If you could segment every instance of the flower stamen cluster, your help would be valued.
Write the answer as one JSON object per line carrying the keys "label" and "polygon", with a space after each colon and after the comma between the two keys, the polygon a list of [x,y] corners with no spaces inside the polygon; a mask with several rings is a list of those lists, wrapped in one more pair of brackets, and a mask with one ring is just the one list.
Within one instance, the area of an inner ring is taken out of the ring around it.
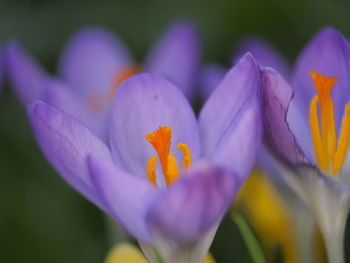
{"label": "flower stamen cluster", "polygon": [[[179,178],[180,172],[177,162],[173,154],[170,150],[172,131],[170,127],[164,126],[160,126],[157,130],[145,136],[145,137],[154,148],[158,155],[162,168],[163,174],[166,184],[168,187],[171,185]],[[155,154],[148,161],[146,170],[148,179],[152,184],[157,185],[156,169],[156,165],[157,159]],[[192,163],[192,159],[191,152],[188,146],[183,143],[179,143],[177,146],[179,150],[181,150],[183,154],[183,169],[186,170],[190,167]]]}
{"label": "flower stamen cluster", "polygon": [[[326,174],[337,174],[342,167],[346,157],[349,146],[350,132],[350,105],[346,104],[345,107],[345,113],[342,122],[340,135],[337,142],[336,124],[334,114],[334,104],[331,95],[333,86],[337,79],[334,77],[327,77],[312,70],[310,74],[313,79],[318,95],[314,96],[310,104],[309,113],[309,123],[311,130],[311,135],[317,162],[321,170]],[[319,103],[320,107],[321,125],[321,132],[320,129],[317,105]]]}

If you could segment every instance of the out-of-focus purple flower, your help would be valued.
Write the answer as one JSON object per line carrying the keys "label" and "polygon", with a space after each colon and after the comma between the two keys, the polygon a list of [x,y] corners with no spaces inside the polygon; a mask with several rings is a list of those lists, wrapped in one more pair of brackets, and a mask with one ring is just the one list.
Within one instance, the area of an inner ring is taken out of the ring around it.
{"label": "out-of-focus purple flower", "polygon": [[264,110],[265,135],[266,141],[270,148],[282,162],[276,163],[281,173],[296,191],[310,206],[315,214],[325,238],[330,262],[344,262],[343,239],[346,219],[350,206],[350,188],[349,184],[350,164],[350,155],[348,151],[350,132],[350,108],[349,104],[350,94],[350,47],[346,39],[338,32],[332,29],[324,29],[315,36],[298,58],[292,78],[291,84],[275,71],[271,69],[264,69],[262,79]]}
{"label": "out-of-focus purple flower", "polygon": [[[105,120],[115,93],[121,83],[129,77],[142,71],[161,74],[177,85],[189,99],[192,95],[200,60],[200,46],[198,34],[193,25],[184,23],[177,23],[168,29],[151,51],[144,65],[138,66],[132,59],[127,49],[118,37],[107,31],[95,28],[82,30],[70,40],[63,51],[58,67],[59,75],[54,78],[42,69],[35,60],[15,43],[10,44],[7,50],[6,58],[11,82],[22,102],[27,105],[38,99],[54,105],[79,119],[99,136],[106,139],[106,128],[103,124]],[[58,87],[66,87],[61,89]]]}
{"label": "out-of-focus purple flower", "polygon": [[8,46],[5,52],[5,62],[9,77],[11,83],[19,98],[24,105],[28,104],[40,98],[41,94],[44,84],[50,77],[50,75],[44,71],[38,63],[25,51],[15,42],[11,42]]}
{"label": "out-of-focus purple flower", "polygon": [[[237,48],[234,53],[232,61],[232,65],[236,64],[242,56],[247,52],[252,53],[257,62],[263,67],[269,67],[273,68],[279,72],[283,76],[287,78],[289,77],[289,68],[288,64],[281,54],[268,43],[262,39],[255,37],[256,38],[252,38],[246,39],[239,43]],[[218,65],[213,64],[209,64],[204,66],[201,71],[200,76],[199,85],[201,93],[204,99],[208,98],[211,93],[220,81],[225,74],[227,70],[223,67]]]}
{"label": "out-of-focus purple flower", "polygon": [[227,71],[228,70],[224,67],[219,65],[213,64],[207,64],[209,65],[204,65],[201,71],[200,78],[199,82],[200,80],[199,86],[201,90],[201,94],[205,99],[209,98],[214,88],[216,88],[222,79],[225,75]]}
{"label": "out-of-focus purple flower", "polygon": [[259,68],[250,54],[246,54],[235,67],[231,69],[208,100],[197,121],[187,100],[176,86],[158,74],[141,74],[130,78],[122,84],[115,96],[108,121],[109,147],[74,118],[68,114],[42,102],[36,102],[30,111],[32,126],[39,144],[49,161],[69,184],[100,208],[114,217],[130,233],[137,238],[150,261],[156,262],[157,255],[163,258],[164,262],[198,263],[202,261],[212,241],[221,219],[253,165],[256,153],[260,143],[261,123],[260,115]]}
{"label": "out-of-focus purple flower", "polygon": [[289,66],[287,62],[280,52],[274,48],[271,44],[260,38],[256,37],[253,37],[242,40],[239,44],[234,54],[233,63],[234,63],[244,54],[247,52],[251,52],[255,58],[262,67],[270,67],[274,69],[280,73],[284,78],[289,78],[289,70],[290,72]]}
{"label": "out-of-focus purple flower", "polygon": [[5,71],[3,59],[3,55],[1,51],[0,52],[0,92],[1,92],[3,84],[4,72]]}

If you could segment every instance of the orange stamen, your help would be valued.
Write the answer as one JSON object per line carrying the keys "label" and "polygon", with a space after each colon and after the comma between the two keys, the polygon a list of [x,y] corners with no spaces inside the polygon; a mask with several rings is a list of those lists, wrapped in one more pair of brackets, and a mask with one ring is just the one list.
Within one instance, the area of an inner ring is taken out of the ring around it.
{"label": "orange stamen", "polygon": [[173,155],[173,153],[170,153],[167,158],[167,167],[165,176],[164,176],[167,186],[171,186],[178,178],[180,173],[178,167],[176,160]]}
{"label": "orange stamen", "polygon": [[[172,153],[170,153],[170,149],[172,132],[170,127],[164,126],[160,126],[157,130],[145,136],[148,141],[153,147],[156,151],[160,160],[165,181],[167,186],[170,186],[179,178],[180,174],[179,168],[176,160]],[[189,168],[192,164],[192,160],[191,153],[189,147],[185,144],[179,142],[178,147],[183,153],[184,159],[182,164],[185,170]],[[147,174],[150,182],[154,181],[153,177],[155,177],[155,166],[156,160],[154,155],[148,162],[147,170]]]}
{"label": "orange stamen", "polygon": [[334,77],[327,77],[321,74],[319,74],[315,71],[311,71],[310,73],[314,81],[315,87],[318,93],[320,105],[321,115],[321,125],[322,137],[323,145],[327,161],[332,163],[336,147],[336,130],[334,118],[334,104],[331,98],[331,93],[333,86],[337,79]]}
{"label": "orange stamen", "polygon": [[183,160],[182,164],[184,169],[187,170],[192,164],[192,159],[191,152],[189,148],[186,144],[182,143],[179,143],[178,145],[178,149],[180,149],[183,153]]}
{"label": "orange stamen", "polygon": [[[334,174],[338,173],[342,166],[346,157],[349,145],[350,133],[350,105],[345,105],[345,114],[343,118],[341,132],[338,142],[337,141],[336,127],[334,113],[334,103],[331,97],[333,86],[337,79],[334,77],[327,77],[312,70],[310,74],[313,79],[318,95],[313,98],[310,104],[309,115],[309,123],[311,130],[311,136],[313,141],[317,162],[320,168],[327,174]],[[318,101],[320,106],[321,128],[321,134],[318,118],[317,105]]]}
{"label": "orange stamen", "polygon": [[315,96],[312,100],[310,104],[309,115],[309,123],[311,130],[311,135],[312,141],[314,145],[314,150],[316,155],[316,159],[318,164],[323,171],[327,171],[328,169],[328,162],[326,161],[326,157],[322,147],[322,142],[319,123],[318,118],[317,108],[318,96]]}
{"label": "orange stamen", "polygon": [[156,178],[156,174],[155,169],[156,171],[156,165],[157,159],[155,155],[151,157],[147,163],[147,170],[146,170],[149,182],[150,182],[155,185],[157,185]]}
{"label": "orange stamen", "polygon": [[318,163],[320,168],[324,171],[328,171],[328,163],[322,147],[322,141],[319,126],[318,115],[317,110],[318,96],[315,96],[312,100],[310,104],[309,115],[309,123],[311,130],[311,136],[313,141],[314,149],[316,155],[316,159]]}
{"label": "orange stamen", "polygon": [[162,166],[163,174],[166,175],[167,164],[168,162],[168,157],[170,149],[172,132],[170,127],[162,126],[157,130],[145,136],[145,137],[154,148],[156,151],[159,157]]}
{"label": "orange stamen", "polygon": [[110,103],[112,102],[115,94],[121,83],[130,77],[139,73],[140,73],[140,70],[138,66],[136,65],[132,65],[127,67],[126,67],[121,71],[117,77],[111,90],[110,91],[108,98]]}
{"label": "orange stamen", "polygon": [[342,121],[342,126],[340,136],[338,140],[338,146],[334,159],[334,164],[332,173],[335,174],[340,170],[345,160],[349,146],[350,132],[350,105],[345,105],[345,114]]}

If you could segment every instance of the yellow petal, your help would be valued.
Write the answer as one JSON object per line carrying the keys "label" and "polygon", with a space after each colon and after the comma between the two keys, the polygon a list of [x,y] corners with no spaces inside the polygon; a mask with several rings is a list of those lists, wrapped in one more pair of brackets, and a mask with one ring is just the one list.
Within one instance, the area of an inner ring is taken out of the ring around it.
{"label": "yellow petal", "polygon": [[105,260],[104,263],[148,263],[148,262],[142,254],[139,249],[132,245],[127,243],[120,243],[112,248]]}
{"label": "yellow petal", "polygon": [[215,259],[214,258],[210,252],[208,252],[203,262],[204,263],[216,263]]}

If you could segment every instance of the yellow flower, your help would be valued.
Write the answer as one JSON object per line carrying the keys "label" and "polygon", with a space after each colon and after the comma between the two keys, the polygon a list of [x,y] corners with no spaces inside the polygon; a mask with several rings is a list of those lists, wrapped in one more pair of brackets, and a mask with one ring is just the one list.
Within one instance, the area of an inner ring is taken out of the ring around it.
{"label": "yellow flower", "polygon": [[214,258],[210,252],[208,252],[205,259],[204,259],[203,263],[216,263],[215,259]]}
{"label": "yellow flower", "polygon": [[[112,248],[105,260],[104,263],[149,263],[146,259],[140,251],[140,250],[133,245],[126,243],[120,243]],[[213,257],[209,252],[206,257],[203,263],[216,263]]]}
{"label": "yellow flower", "polygon": [[130,244],[126,243],[121,243],[113,247],[107,256],[105,263],[148,263],[148,262],[140,251],[134,246]]}
{"label": "yellow flower", "polygon": [[293,233],[293,226],[290,213],[274,186],[268,178],[268,177],[261,172],[253,171],[252,173],[239,193],[237,201],[235,204],[242,208],[249,221],[252,225],[258,236],[262,240],[265,251],[272,251],[270,249],[279,245],[281,246],[285,261],[283,262],[291,263],[300,262],[297,250],[296,239]]}

